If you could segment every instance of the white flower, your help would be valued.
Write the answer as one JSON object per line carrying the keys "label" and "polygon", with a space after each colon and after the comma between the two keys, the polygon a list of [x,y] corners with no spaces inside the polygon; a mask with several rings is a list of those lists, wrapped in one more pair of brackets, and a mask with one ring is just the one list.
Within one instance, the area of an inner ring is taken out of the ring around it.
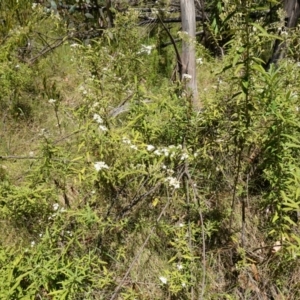
{"label": "white flower", "polygon": [[40,232],[39,237],[42,237],[44,235],[41,233]]}
{"label": "white flower", "polygon": [[183,74],[182,78],[185,79],[189,80],[192,79],[192,76],[188,74],[184,73],[186,74]]}
{"label": "white flower", "polygon": [[178,270],[182,270],[183,269],[183,265],[181,264],[177,264],[177,266],[176,266]]}
{"label": "white flower", "polygon": [[130,145],[131,143],[132,142],[128,139],[124,137],[123,137],[122,141],[125,145],[126,144]]}
{"label": "white flower", "polygon": [[181,158],[181,160],[185,160],[189,157],[187,153],[183,153],[181,156],[180,160]]}
{"label": "white flower", "polygon": [[37,7],[38,3],[34,3],[36,2],[32,3],[32,9],[35,9]]}
{"label": "white flower", "polygon": [[30,151],[29,154],[30,157],[33,157],[34,156],[34,152],[32,151]]}
{"label": "white flower", "polygon": [[298,94],[296,92],[292,92],[291,95],[292,100],[293,99],[297,99],[298,98]]}
{"label": "white flower", "polygon": [[52,104],[56,103],[56,100],[54,99],[50,99],[49,98],[48,103]]}
{"label": "white flower", "polygon": [[49,131],[45,128],[42,128],[40,131],[39,136],[48,136],[49,135]]}
{"label": "white flower", "polygon": [[170,186],[174,188],[175,189],[181,188],[180,187],[180,182],[175,178],[170,176],[166,178],[166,181],[168,181]]}
{"label": "white flower", "polygon": [[202,65],[203,63],[203,62],[202,58],[197,58],[199,59],[196,59],[197,64]]}
{"label": "white flower", "polygon": [[104,131],[108,131],[108,128],[107,127],[103,125],[99,125],[99,128],[100,130],[106,132]]}
{"label": "white flower", "polygon": [[130,145],[130,148],[134,150],[138,150],[138,147],[135,145]]}
{"label": "white flower", "polygon": [[160,150],[159,151],[158,149],[154,151],[154,154],[158,156],[160,156],[162,154]]}
{"label": "white flower", "polygon": [[31,243],[31,247],[34,247],[35,245],[35,241],[32,241]]}
{"label": "white flower", "polygon": [[75,48],[79,46],[79,44],[78,43],[74,43],[70,45],[71,48]]}
{"label": "white flower", "polygon": [[53,204],[53,210],[56,211],[58,210],[59,206],[59,205],[60,204],[57,203]]}
{"label": "white flower", "polygon": [[100,115],[95,113],[93,116],[94,122],[95,120],[98,124],[102,124],[103,122],[102,117],[101,119]]}
{"label": "white flower", "polygon": [[155,149],[156,148],[152,145],[147,145],[147,151],[151,151]]}
{"label": "white flower", "polygon": [[170,169],[166,169],[167,174],[171,176],[172,175],[174,174],[174,170]]}
{"label": "white flower", "polygon": [[164,148],[161,150],[163,154],[167,157],[169,156],[169,149],[165,148]]}
{"label": "white flower", "polygon": [[183,223],[179,223],[178,226],[182,228],[183,226],[184,228],[184,224]]}
{"label": "white flower", "polygon": [[183,282],[182,285],[182,287],[186,287],[186,283]]}
{"label": "white flower", "polygon": [[137,53],[140,54],[144,54],[142,53],[149,55],[151,54],[151,51],[156,47],[153,45],[141,45],[141,50]]}
{"label": "white flower", "polygon": [[98,162],[96,162],[94,163],[94,167],[96,170],[98,172],[103,169],[109,169],[108,165],[104,162],[102,161]]}
{"label": "white flower", "polygon": [[159,277],[160,281],[164,284],[167,284],[167,278],[163,276],[161,276]]}

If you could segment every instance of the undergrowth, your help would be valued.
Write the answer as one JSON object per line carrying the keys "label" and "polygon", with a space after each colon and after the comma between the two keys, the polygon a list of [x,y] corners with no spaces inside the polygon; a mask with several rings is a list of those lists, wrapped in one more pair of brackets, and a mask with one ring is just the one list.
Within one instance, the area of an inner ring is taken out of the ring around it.
{"label": "undergrowth", "polygon": [[[205,107],[200,113],[193,111],[180,83],[171,81],[166,74],[173,66],[159,72],[160,62],[174,53],[171,48],[162,52],[146,47],[157,41],[135,26],[138,16],[132,13],[117,14],[114,28],[106,30],[102,37],[85,44],[78,41],[64,41],[60,47],[32,62],[33,54],[24,53],[22,58],[16,56],[26,39],[31,38],[38,50],[48,37],[63,35],[67,30],[62,21],[37,9],[32,12],[32,20],[17,31],[10,31],[0,49],[1,114],[0,177],[0,214],[3,233],[0,240],[0,296],[4,299],[262,299],[297,299],[299,295],[299,265],[300,245],[298,220],[299,216],[300,175],[299,162],[299,73],[293,46],[296,33],[288,33],[291,55],[267,70],[260,54],[274,41],[274,36],[248,17],[253,4],[249,0],[242,10],[227,20],[234,35],[226,47],[226,54],[222,60],[213,58],[202,46],[197,45],[200,95]],[[235,7],[229,5],[223,13],[231,14]],[[37,34],[37,26],[46,32]]]}

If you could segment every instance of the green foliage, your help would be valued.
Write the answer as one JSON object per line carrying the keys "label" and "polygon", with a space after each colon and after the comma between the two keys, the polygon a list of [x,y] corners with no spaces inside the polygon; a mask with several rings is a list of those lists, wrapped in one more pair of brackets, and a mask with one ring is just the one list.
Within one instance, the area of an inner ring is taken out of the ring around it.
{"label": "green foliage", "polygon": [[[221,1],[212,1],[213,8],[223,12],[219,17],[213,12],[216,19],[209,29],[215,41],[221,40],[225,30],[229,30],[224,60],[214,60],[201,45],[196,48],[202,60],[199,84],[206,108],[198,114],[192,111],[179,82],[170,82],[172,63],[166,62],[165,68],[161,69],[162,53],[149,46],[160,44],[165,35],[149,38],[136,24],[139,15],[127,12],[116,14],[115,27],[104,32],[101,38],[82,44],[78,41],[66,43],[33,63],[16,55],[20,46],[30,36],[41,50],[53,37],[65,34],[64,24],[56,17],[39,11],[32,14],[41,18],[40,23],[34,18],[30,26],[25,22],[19,32],[12,33],[0,47],[0,78],[3,89],[1,103],[6,113],[11,111],[10,124],[13,135],[22,115],[31,121],[25,128],[37,127],[30,138],[30,147],[21,139],[24,149],[17,154],[8,147],[1,146],[0,187],[0,213],[4,233],[0,240],[0,296],[4,299],[147,299],[252,299],[297,295],[300,246],[298,225],[300,184],[299,153],[299,86],[298,66],[294,61],[296,49],[292,34],[288,34],[288,57],[266,71],[264,66],[269,47],[276,37],[260,21],[253,23],[250,12],[257,8],[257,2],[248,1],[242,8],[237,1],[221,6]],[[47,31],[47,42],[35,35],[38,25],[41,32]],[[30,101],[36,98],[37,106]]]}

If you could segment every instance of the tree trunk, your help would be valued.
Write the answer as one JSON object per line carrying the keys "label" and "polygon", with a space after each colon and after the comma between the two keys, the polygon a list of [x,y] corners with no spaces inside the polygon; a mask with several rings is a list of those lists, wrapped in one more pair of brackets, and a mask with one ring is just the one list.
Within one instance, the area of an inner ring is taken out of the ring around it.
{"label": "tree trunk", "polygon": [[201,109],[202,105],[198,98],[197,82],[196,73],[196,60],[195,43],[196,26],[195,9],[195,5],[193,0],[180,0],[181,11],[182,29],[185,33],[186,31],[188,39],[183,39],[182,50],[182,67],[183,67],[181,80],[186,83],[186,89],[188,94],[191,98],[193,109],[197,110]]}
{"label": "tree trunk", "polygon": [[[286,15],[285,20],[285,24],[286,30],[296,27],[298,20],[300,16],[300,0],[284,0],[284,8]],[[276,40],[275,43],[272,57],[271,58],[267,65],[267,70],[273,62],[275,65],[277,62],[285,56],[285,54],[287,46],[286,42],[283,42],[279,40]]]}

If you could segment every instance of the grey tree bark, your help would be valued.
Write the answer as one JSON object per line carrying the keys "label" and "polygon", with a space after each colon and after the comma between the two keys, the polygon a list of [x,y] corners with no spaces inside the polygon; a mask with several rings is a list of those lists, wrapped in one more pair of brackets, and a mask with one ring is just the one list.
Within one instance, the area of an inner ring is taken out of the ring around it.
{"label": "grey tree bark", "polygon": [[191,98],[193,108],[196,110],[200,110],[202,106],[200,101],[198,97],[197,80],[196,71],[196,57],[195,44],[196,24],[195,9],[195,5],[193,0],[180,0],[181,13],[182,27],[183,32],[187,32],[188,39],[184,39],[182,45],[182,58],[181,56],[183,70],[182,71],[182,76],[181,80],[186,83],[186,89],[188,94]]}
{"label": "grey tree bark", "polygon": [[[283,1],[283,5],[286,15],[285,20],[285,24],[286,30],[296,27],[298,20],[300,16],[300,0],[285,0]],[[268,63],[267,68],[269,68],[272,63],[275,64],[281,59],[285,56],[285,51],[286,53],[287,46],[286,42],[281,42],[283,41],[276,40],[275,42],[273,54],[269,62]]]}

